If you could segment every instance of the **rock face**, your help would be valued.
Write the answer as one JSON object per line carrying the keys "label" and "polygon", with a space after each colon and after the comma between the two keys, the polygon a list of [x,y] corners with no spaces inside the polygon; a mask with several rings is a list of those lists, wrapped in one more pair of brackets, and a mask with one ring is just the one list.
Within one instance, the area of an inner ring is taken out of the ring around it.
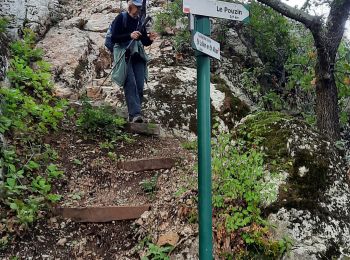
{"label": "rock face", "polygon": [[270,221],[277,226],[276,237],[281,238],[287,233],[295,242],[289,255],[284,258],[289,259],[319,259],[323,257],[329,259],[350,255],[350,195],[349,182],[341,152],[323,136],[304,123],[290,117],[277,113],[261,113],[248,117],[243,124],[239,127],[239,131],[245,139],[260,140],[260,144],[267,156],[269,162],[275,161],[277,166],[271,168],[280,174],[275,177],[280,179],[277,183],[270,179],[269,181],[278,184],[275,188],[278,196],[266,208],[266,212],[269,216]]}
{"label": "rock face", "polygon": [[63,10],[63,7],[58,0],[0,0],[0,7],[1,5],[0,14],[2,16],[9,17],[11,21],[10,23],[9,30],[10,34],[16,38],[21,30],[24,26],[28,27],[32,29],[40,35],[43,35],[51,24],[61,19],[63,15],[66,11]]}
{"label": "rock face", "polygon": [[68,19],[63,20],[54,27],[50,29],[45,38],[40,41],[38,46],[44,50],[46,59],[52,64],[52,69],[55,80],[56,96],[72,99],[76,99],[86,92],[86,88],[91,86],[94,80],[107,75],[106,70],[110,68],[111,64],[111,55],[104,47],[104,36],[110,23],[117,14],[111,13],[112,9],[111,0],[109,4],[101,4],[104,8],[99,11],[104,13],[92,13],[98,11],[92,6],[90,10],[86,10],[78,16]]}
{"label": "rock face", "polygon": [[5,78],[5,73],[8,67],[8,46],[9,40],[5,34],[0,33],[0,43],[1,47],[0,52],[0,82],[4,80]]}
{"label": "rock face", "polygon": [[[111,82],[109,78],[105,80],[111,68],[111,56],[104,46],[104,37],[109,25],[120,10],[112,7],[116,5],[112,2],[98,0],[90,3],[74,17],[70,19],[65,19],[49,30],[45,38],[40,41],[38,46],[44,49],[46,58],[52,65],[55,81],[56,95],[71,99],[76,99],[86,93],[95,100],[103,100],[117,107],[125,107],[123,90]],[[174,52],[171,42],[167,39],[157,39],[146,51],[150,57],[149,72],[149,80],[145,88],[144,115],[152,121],[158,122],[178,135],[193,136],[196,131],[196,94],[197,90],[195,62],[194,55],[185,55]],[[242,96],[247,102],[242,102],[232,94],[232,84],[219,77],[217,81],[211,83],[211,91],[213,122],[218,122],[222,128],[231,128],[240,119],[248,113],[250,109],[247,103],[249,99]],[[228,77],[223,73],[222,78]]]}

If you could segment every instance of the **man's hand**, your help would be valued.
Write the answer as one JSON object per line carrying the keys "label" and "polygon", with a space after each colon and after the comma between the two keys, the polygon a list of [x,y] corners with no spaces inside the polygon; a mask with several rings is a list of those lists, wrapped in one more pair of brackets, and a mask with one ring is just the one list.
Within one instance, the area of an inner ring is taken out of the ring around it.
{"label": "man's hand", "polygon": [[157,38],[158,34],[154,32],[150,32],[148,35],[151,41],[153,41]]}
{"label": "man's hand", "polygon": [[131,33],[130,36],[132,39],[136,40],[142,35],[139,31],[135,31]]}

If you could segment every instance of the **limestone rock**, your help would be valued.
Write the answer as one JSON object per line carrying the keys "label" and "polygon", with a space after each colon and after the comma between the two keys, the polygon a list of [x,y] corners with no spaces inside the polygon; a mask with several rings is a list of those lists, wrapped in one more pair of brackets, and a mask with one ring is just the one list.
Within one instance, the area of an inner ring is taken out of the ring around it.
{"label": "limestone rock", "polygon": [[107,14],[99,13],[93,13],[89,18],[87,22],[84,26],[84,30],[96,32],[106,32],[110,24],[113,20],[116,15],[112,13],[105,15]]}
{"label": "limestone rock", "polygon": [[261,148],[268,159],[268,163],[274,161],[278,167],[273,171],[280,172],[280,177],[277,173],[277,179],[269,177],[266,181],[274,186],[275,190],[269,190],[264,193],[278,194],[266,207],[265,212],[269,217],[270,221],[276,226],[275,237],[280,238],[287,234],[294,242],[293,247],[290,255],[284,259],[319,259],[325,256],[329,258],[350,256],[350,191],[345,164],[341,152],[324,136],[318,133],[305,123],[280,113],[272,112],[263,112],[246,118],[238,128],[238,132],[244,138],[260,140]]}
{"label": "limestone rock", "polygon": [[86,90],[87,92],[87,97],[92,99],[95,100],[102,99],[102,88],[99,86],[89,86],[89,88],[88,86]]}
{"label": "limestone rock", "polygon": [[157,245],[160,246],[168,245],[175,246],[179,240],[179,236],[176,232],[172,231],[170,231],[160,236],[158,240]]}
{"label": "limestone rock", "polygon": [[61,2],[63,1],[53,0],[29,0],[25,1],[19,0],[12,0],[8,1],[2,0],[0,2],[1,7],[0,12],[1,16],[11,17],[10,22],[10,27],[9,31],[12,36],[16,38],[18,36],[18,32],[22,29],[24,25],[32,29],[40,35],[44,34],[52,23],[62,19],[65,16],[70,14]]}
{"label": "limestone rock", "polygon": [[[57,28],[53,28],[48,32],[46,36],[38,45],[38,47],[43,48],[45,52],[45,58],[51,63],[53,72],[56,82],[59,82],[72,89],[79,89],[86,85],[89,82],[91,82],[94,75],[92,68],[91,54],[93,51],[89,38],[86,33],[76,28],[69,29]],[[69,43],[68,45],[67,39],[69,39]]]}

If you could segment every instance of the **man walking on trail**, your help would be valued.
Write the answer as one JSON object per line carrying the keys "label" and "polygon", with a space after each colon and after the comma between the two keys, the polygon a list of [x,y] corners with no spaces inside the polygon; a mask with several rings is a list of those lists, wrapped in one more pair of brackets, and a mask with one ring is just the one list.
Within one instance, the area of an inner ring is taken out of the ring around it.
{"label": "man walking on trail", "polygon": [[128,107],[129,121],[135,123],[141,123],[144,121],[141,114],[141,108],[143,96],[144,83],[147,76],[147,64],[148,58],[144,51],[143,46],[147,46],[151,45],[156,37],[156,33],[150,32],[152,33],[147,34],[146,29],[140,27],[140,12],[142,5],[142,0],[129,0],[127,13],[121,13],[116,18],[112,28],[112,42],[115,43],[114,52],[114,57],[116,58],[120,50],[125,51],[126,46],[129,46],[125,53],[125,60],[123,57],[122,62],[126,61],[126,77],[123,85],[127,106]]}

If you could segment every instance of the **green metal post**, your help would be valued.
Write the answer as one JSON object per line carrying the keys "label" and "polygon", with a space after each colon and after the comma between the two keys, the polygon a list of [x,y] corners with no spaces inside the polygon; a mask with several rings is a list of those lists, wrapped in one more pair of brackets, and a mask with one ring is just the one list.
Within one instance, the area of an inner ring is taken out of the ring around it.
{"label": "green metal post", "polygon": [[[198,120],[198,158],[199,174],[198,179],[199,201],[198,205],[199,209],[199,260],[213,260],[212,247],[212,199],[211,192],[212,188],[211,179],[211,133],[210,110],[210,60],[208,56],[197,51],[196,53],[197,59],[197,106],[198,110],[197,114]],[[210,23],[208,17],[200,16],[196,16],[195,21],[195,30],[210,37]]]}

